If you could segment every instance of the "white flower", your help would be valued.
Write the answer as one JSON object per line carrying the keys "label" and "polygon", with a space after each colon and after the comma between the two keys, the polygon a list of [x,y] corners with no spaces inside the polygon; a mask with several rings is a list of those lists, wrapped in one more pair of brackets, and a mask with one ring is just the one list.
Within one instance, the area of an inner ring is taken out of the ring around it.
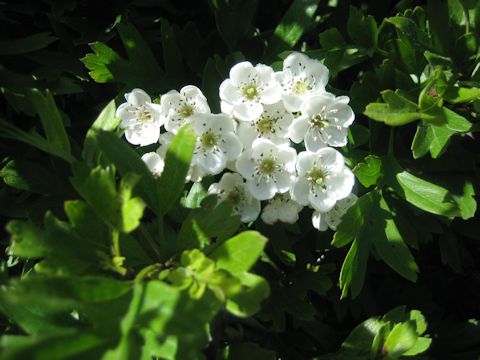
{"label": "white flower", "polygon": [[274,198],[270,200],[263,210],[261,215],[261,219],[266,223],[271,225],[278,221],[291,224],[295,223],[299,218],[299,213],[303,208],[303,206],[291,199],[288,193],[283,194],[277,194]]}
{"label": "white flower", "polygon": [[352,123],[354,119],[354,114],[351,108],[347,105],[349,98],[345,96],[336,97],[332,94],[328,93],[307,98],[302,104],[301,109],[302,115],[294,120],[289,129],[289,136],[292,141],[296,143],[305,142],[306,149],[310,151],[315,151],[327,145],[337,147],[345,146],[347,142],[348,128]]}
{"label": "white flower", "polygon": [[196,114],[206,114],[210,113],[210,109],[207,100],[199,88],[192,85],[184,86],[178,93],[175,89],[170,91],[161,97],[162,114],[165,119],[165,130],[176,133],[180,127],[194,118]]}
{"label": "white flower", "polygon": [[256,220],[260,212],[260,202],[251,195],[247,188],[242,177],[237,173],[224,173],[219,183],[213,183],[208,190],[209,193],[218,195],[220,201],[226,201],[232,204],[234,211],[241,216],[241,221],[247,223]]}
{"label": "white flower", "polygon": [[230,78],[223,81],[220,87],[220,97],[222,101],[222,111],[232,115],[240,120],[247,121],[251,121],[258,118],[263,113],[263,104],[272,104],[281,100],[282,91],[280,85],[275,81],[273,70],[271,67],[261,64],[254,66],[249,62],[241,62],[232,67],[230,71]]}
{"label": "white flower", "polygon": [[345,167],[343,156],[337,151],[331,148],[323,148],[315,152],[305,151],[298,154],[297,163],[297,172],[298,176],[295,183],[292,188],[292,198],[301,204],[306,206],[310,204],[315,210],[322,212],[326,212],[332,209],[337,201],[346,197],[350,194],[354,183],[354,176],[350,169]]}
{"label": "white flower", "polygon": [[312,59],[305,55],[300,53],[294,52],[287,57],[283,63],[283,71],[275,73],[275,78],[281,86],[283,90],[283,95],[282,99],[287,110],[292,112],[296,112],[300,110],[301,103],[310,95],[316,93],[321,93],[325,91],[325,86],[328,81],[329,71],[324,65],[317,60]]}
{"label": "white flower", "polygon": [[124,94],[127,102],[120,105],[116,112],[116,117],[121,118],[120,128],[125,129],[125,136],[128,142],[134,145],[144,146],[157,142],[160,134],[160,128],[163,123],[161,116],[161,109],[160,105],[152,103],[149,95],[144,91],[140,89],[133,89],[130,93]]}
{"label": "white flower", "polygon": [[237,170],[247,181],[247,186],[254,197],[260,200],[265,200],[270,199],[277,193],[283,193],[288,191],[295,177],[295,173],[296,151],[291,147],[275,144],[269,140],[265,139],[256,139],[253,143],[251,148],[241,154],[236,163]]}
{"label": "white flower", "polygon": [[154,177],[159,177],[163,171],[164,167],[164,158],[156,152],[149,152],[144,154],[141,158],[144,162]]}
{"label": "white flower", "polygon": [[262,113],[260,117],[250,122],[243,121],[238,125],[237,133],[241,140],[245,148],[250,148],[253,142],[257,138],[266,138],[277,144],[289,144],[289,140],[287,134],[289,125],[293,122],[293,115],[285,109],[282,102],[278,102],[270,105],[265,105]]}
{"label": "white flower", "polygon": [[329,211],[325,213],[322,213],[318,211],[314,211],[312,215],[312,223],[315,228],[321,231],[325,231],[329,228],[335,231],[340,223],[343,216],[347,211],[357,200],[357,196],[353,194],[350,194],[345,198],[337,201],[334,207]]}
{"label": "white flower", "polygon": [[224,114],[198,114],[192,121],[192,127],[197,136],[197,141],[192,160],[192,165],[197,165],[207,173],[214,175],[220,173],[226,166],[227,161],[235,159],[240,155],[242,149],[242,145],[238,137],[234,132],[235,128],[234,120]]}

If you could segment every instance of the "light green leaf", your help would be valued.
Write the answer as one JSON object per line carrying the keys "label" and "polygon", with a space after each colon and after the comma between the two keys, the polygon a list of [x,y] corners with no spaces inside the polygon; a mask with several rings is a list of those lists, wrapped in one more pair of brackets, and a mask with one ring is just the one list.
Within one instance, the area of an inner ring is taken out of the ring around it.
{"label": "light green leaf", "polygon": [[234,275],[238,275],[249,270],[257,261],[266,245],[267,239],[259,233],[255,231],[245,231],[225,241],[215,248],[213,252],[208,255],[211,259],[215,260],[218,268],[227,270]]}
{"label": "light green leaf", "polygon": [[97,146],[95,136],[98,131],[114,131],[117,127],[121,119],[115,117],[116,110],[115,101],[111,100],[102,110],[97,118],[91,126],[87,132],[86,137],[84,142],[84,146],[82,154],[84,159],[88,162],[93,165],[93,162]]}
{"label": "light green leaf", "polygon": [[417,105],[399,94],[390,90],[386,90],[381,92],[383,99],[385,103],[371,103],[367,105],[364,114],[374,120],[383,122],[388,125],[393,126],[401,126],[422,118],[423,117],[421,113],[417,111]]}
{"label": "light green leaf", "polygon": [[480,99],[480,88],[475,88],[453,87],[449,87],[445,93],[443,94],[443,98],[448,102],[455,104],[461,103],[465,103]]}
{"label": "light green leaf", "polygon": [[355,175],[362,184],[363,186],[367,188],[374,185],[378,183],[383,174],[382,169],[382,159],[374,155],[368,155],[364,160],[366,161],[356,165],[353,171]]}
{"label": "light green leaf", "polygon": [[415,176],[405,171],[396,174],[396,178],[403,191],[402,196],[411,204],[423,210],[431,213],[448,217],[455,217],[461,215],[458,205],[449,191],[445,188]]}
{"label": "light green leaf", "polygon": [[184,188],[185,180],[190,164],[195,145],[196,137],[190,125],[186,125],[180,129],[169,146],[165,158],[165,166],[160,179],[156,182],[156,186],[158,197],[158,210],[159,214],[166,214],[174,205],[182,193]]}
{"label": "light green leaf", "polygon": [[407,351],[413,347],[416,343],[418,338],[415,327],[415,323],[412,321],[407,321],[407,322],[396,324],[391,331],[388,336],[385,342],[384,347],[389,359],[396,359],[403,355]]}
{"label": "light green leaf", "polygon": [[302,35],[314,25],[314,16],[320,0],[294,0],[280,22],[275,29],[268,45],[267,52],[269,58],[274,59],[277,54],[283,51],[291,49],[300,39]]}

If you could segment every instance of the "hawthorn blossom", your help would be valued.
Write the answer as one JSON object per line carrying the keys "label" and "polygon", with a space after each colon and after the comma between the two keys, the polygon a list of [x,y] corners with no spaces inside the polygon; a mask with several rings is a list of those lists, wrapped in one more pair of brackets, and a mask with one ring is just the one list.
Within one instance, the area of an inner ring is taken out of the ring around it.
{"label": "hawthorn blossom", "polygon": [[245,148],[250,148],[255,138],[266,138],[277,144],[288,144],[289,140],[287,135],[289,126],[293,120],[293,115],[285,109],[282,102],[278,102],[274,104],[265,105],[262,114],[256,119],[250,122],[243,121],[239,124],[237,132]]}
{"label": "hawthorn blossom", "polygon": [[272,68],[263,64],[259,64],[254,67],[250,62],[241,62],[232,67],[230,71],[230,78],[223,81],[219,90],[222,103],[222,112],[231,114],[236,118],[243,121],[251,121],[256,119],[262,115],[264,104],[273,104],[281,100],[282,92],[281,88],[274,78],[274,73]]}
{"label": "hawthorn blossom", "polygon": [[259,200],[265,200],[270,199],[277,193],[283,193],[288,191],[295,178],[295,173],[296,151],[292,148],[288,146],[274,144],[272,141],[265,139],[256,139],[253,143],[251,148],[246,150],[241,154],[236,163],[236,169],[246,180],[248,188],[254,197]]}
{"label": "hawthorn blossom", "polygon": [[161,106],[157,104],[152,103],[150,96],[144,91],[140,89],[134,89],[130,92],[125,94],[126,103],[121,104],[116,111],[116,117],[121,118],[120,128],[125,129],[125,136],[128,142],[135,145],[145,146],[157,142],[160,134],[160,128],[164,121],[161,116]]}
{"label": "hawthorn blossom", "polygon": [[350,194],[345,198],[337,201],[334,207],[329,211],[325,213],[322,213],[318,211],[314,211],[312,215],[312,225],[317,229],[321,231],[325,231],[329,228],[334,231],[336,230],[341,221],[343,216],[347,211],[357,200],[357,196],[354,194]]}
{"label": "hawthorn blossom", "polygon": [[156,152],[149,152],[144,154],[141,158],[141,159],[146,165],[154,177],[159,177],[163,171],[164,167],[164,158]]}
{"label": "hawthorn blossom", "polygon": [[285,223],[293,224],[298,221],[299,217],[299,212],[304,208],[299,203],[291,199],[290,195],[287,193],[283,194],[278,194],[273,197],[264,208],[261,215],[261,219],[266,223],[272,225],[278,221]]}
{"label": "hawthorn blossom", "polygon": [[283,91],[283,95],[282,99],[286,109],[291,112],[295,112],[299,111],[302,103],[308,96],[325,92],[325,85],[328,83],[329,71],[320,61],[312,59],[305,55],[297,52],[293,52],[283,61],[283,71],[275,72],[275,78],[281,86]]}
{"label": "hawthorn blossom", "polygon": [[234,120],[224,114],[200,114],[192,119],[192,127],[197,136],[197,140],[195,149],[193,153],[192,164],[198,166],[206,173],[214,175],[219,173],[226,167],[227,161],[235,159],[239,156],[242,150],[242,145],[238,137],[235,133],[235,125]]}
{"label": "hawthorn blossom", "polygon": [[219,197],[220,201],[226,201],[232,204],[235,213],[239,214],[241,217],[241,221],[247,223],[256,220],[260,212],[260,202],[251,195],[247,188],[243,178],[239,173],[225,173],[222,177],[219,183],[214,183],[209,187],[208,192],[211,194],[215,194]]}
{"label": "hawthorn blossom", "polygon": [[331,148],[322,148],[316,152],[306,151],[299,153],[296,166],[298,176],[292,188],[291,194],[293,199],[305,206],[310,205],[316,210],[320,212],[326,212],[332,209],[335,205],[337,201],[346,197],[351,193],[354,183],[354,174],[344,164],[344,158],[339,152]]}
{"label": "hawthorn blossom", "polygon": [[296,143],[304,141],[306,149],[310,151],[316,151],[323,147],[328,146],[340,147],[345,146],[347,142],[348,128],[352,123],[354,119],[354,113],[348,104],[349,98],[345,96],[336,97],[328,92],[321,95],[316,95],[308,98],[302,103],[301,110],[302,115],[296,119],[289,128],[288,133],[291,140]]}
{"label": "hawthorn blossom", "polygon": [[207,100],[199,88],[192,85],[184,86],[178,93],[175,89],[170,91],[161,97],[162,116],[165,118],[165,129],[170,132],[176,133],[180,127],[194,118],[196,114],[210,114],[210,109]]}

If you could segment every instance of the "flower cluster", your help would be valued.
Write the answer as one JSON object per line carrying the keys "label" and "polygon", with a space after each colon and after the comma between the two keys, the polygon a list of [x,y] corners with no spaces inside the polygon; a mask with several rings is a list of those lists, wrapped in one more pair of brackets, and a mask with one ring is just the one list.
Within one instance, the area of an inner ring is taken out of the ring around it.
{"label": "flower cluster", "polygon": [[[299,212],[305,207],[313,208],[312,225],[319,230],[336,229],[341,217],[357,198],[351,193],[354,182],[353,172],[345,166],[343,155],[333,148],[345,146],[347,142],[348,128],[354,120],[354,114],[348,103],[350,98],[343,96],[336,96],[326,91],[325,87],[328,81],[328,69],[320,62],[300,53],[292,53],[283,61],[283,70],[276,72],[269,66],[261,64],[255,66],[246,61],[235,65],[230,71],[229,77],[220,86],[221,114],[212,114],[206,99],[199,88],[189,85],[178,91],[173,90],[161,96],[159,104],[153,103],[149,95],[139,88],[125,95],[127,102],[118,107],[117,116],[121,118],[121,128],[125,129],[125,137],[131,144],[144,146],[155,143],[161,144],[157,151],[144,154],[142,158],[155,177],[159,176],[163,170],[166,149],[180,127],[189,122],[197,138],[191,165],[186,181],[199,181],[205,176],[218,174],[227,169],[218,182],[211,185],[208,191],[220,199],[231,203],[243,222],[255,221],[260,214],[263,221],[269,224],[277,222],[293,223],[297,221]],[[261,201],[267,201],[262,210]]]}

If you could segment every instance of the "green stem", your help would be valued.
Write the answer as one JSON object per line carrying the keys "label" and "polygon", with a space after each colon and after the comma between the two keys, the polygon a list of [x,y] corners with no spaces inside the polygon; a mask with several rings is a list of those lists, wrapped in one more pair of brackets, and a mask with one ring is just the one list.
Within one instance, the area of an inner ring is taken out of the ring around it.
{"label": "green stem", "polygon": [[140,225],[140,230],[141,232],[144,236],[150,246],[158,259],[158,260],[162,260],[161,252],[159,247],[143,224]]}
{"label": "green stem", "polygon": [[121,257],[120,243],[119,238],[119,231],[115,229],[113,229],[112,232],[112,240],[113,252],[115,257]]}
{"label": "green stem", "polygon": [[471,28],[469,12],[464,6],[463,8],[466,21],[466,28],[465,32],[466,34],[470,33],[470,26]]}
{"label": "green stem", "polygon": [[393,156],[394,150],[394,127],[390,127],[389,138],[388,146],[388,150],[387,155],[389,156]]}
{"label": "green stem", "polygon": [[154,264],[152,264],[145,267],[139,271],[134,280],[134,283],[138,283],[140,282],[146,277],[153,273],[162,269],[164,267],[160,264],[156,263]]}

